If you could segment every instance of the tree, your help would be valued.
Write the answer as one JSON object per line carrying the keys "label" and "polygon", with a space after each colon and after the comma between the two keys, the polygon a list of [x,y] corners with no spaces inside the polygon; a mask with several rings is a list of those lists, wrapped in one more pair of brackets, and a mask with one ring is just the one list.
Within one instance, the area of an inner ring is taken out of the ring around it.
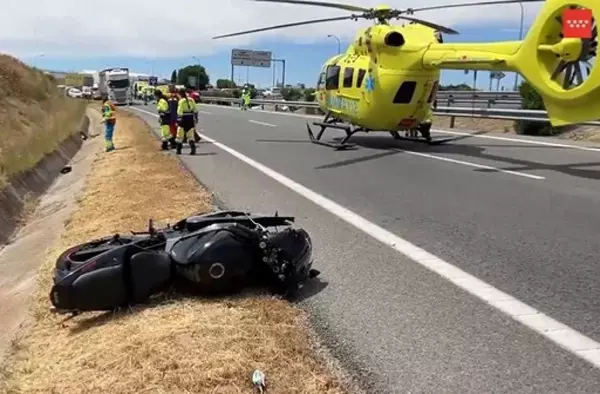
{"label": "tree", "polygon": [[177,82],[177,70],[173,70],[171,76],[170,80],[172,84],[176,84]]}
{"label": "tree", "polygon": [[234,81],[232,81],[228,79],[219,79],[216,81],[216,85],[218,89],[236,88],[237,86]]}
{"label": "tree", "polygon": [[[177,84],[184,85],[189,88],[194,88],[199,87],[200,90],[205,90],[206,86],[209,82],[209,76],[206,71],[204,67],[200,65],[189,65],[185,67],[178,70],[177,75]],[[196,86],[190,86],[188,81],[189,81],[188,77],[195,77],[196,81]]]}
{"label": "tree", "polygon": [[317,91],[313,88],[309,88],[305,90],[304,91],[304,100],[308,102],[314,102],[315,100],[315,91]]}
{"label": "tree", "polygon": [[[518,133],[529,135],[553,135],[561,133],[564,129],[560,127],[554,127],[548,122],[539,122],[518,120],[520,121],[515,121],[515,127]],[[524,81],[518,88],[522,98],[522,105],[523,109],[539,110],[543,110],[545,109],[543,101],[541,96],[528,82]]]}
{"label": "tree", "polygon": [[462,83],[463,84],[456,85],[450,84],[452,85],[441,85],[438,90],[441,91],[473,91],[472,87],[466,84]]}
{"label": "tree", "polygon": [[303,95],[301,90],[300,89],[292,88],[282,88],[281,91],[282,97],[283,95],[284,100],[289,101],[296,101],[300,100]]}

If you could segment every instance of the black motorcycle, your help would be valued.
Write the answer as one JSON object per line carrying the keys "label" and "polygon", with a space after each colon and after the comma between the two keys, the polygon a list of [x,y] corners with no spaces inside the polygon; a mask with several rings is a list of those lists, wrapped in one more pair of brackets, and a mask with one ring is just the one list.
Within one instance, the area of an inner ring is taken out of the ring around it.
{"label": "black motorcycle", "polygon": [[221,211],[208,214],[191,216],[181,220],[174,225],[159,229],[155,229],[151,219],[147,232],[105,237],[71,247],[61,254],[56,261],[53,286],[49,295],[56,311],[71,312],[110,310],[147,301],[150,297],[172,286],[204,293],[234,292],[250,285],[268,286],[275,294],[291,295],[308,279],[318,276],[320,272],[312,268],[312,244],[310,236],[305,230],[291,227],[295,217],[255,215],[239,211]]}

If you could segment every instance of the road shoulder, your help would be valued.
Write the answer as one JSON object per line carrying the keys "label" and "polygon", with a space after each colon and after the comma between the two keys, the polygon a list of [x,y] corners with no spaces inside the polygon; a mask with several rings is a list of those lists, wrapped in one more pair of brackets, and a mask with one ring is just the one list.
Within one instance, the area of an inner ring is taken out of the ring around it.
{"label": "road shoulder", "polygon": [[50,314],[47,291],[51,283],[51,272],[55,258],[66,247],[98,236],[143,228],[150,216],[158,223],[171,222],[194,212],[211,210],[211,198],[182,167],[176,157],[158,152],[159,143],[149,134],[151,129],[135,116],[123,111],[119,117],[115,134],[116,151],[99,154],[86,181],[86,187],[77,209],[70,218],[60,242],[44,262],[39,272],[39,286],[33,308],[35,320],[29,333],[17,341],[7,369],[5,388],[13,392],[42,393],[51,390],[62,394],[88,392],[139,393],[145,390],[165,392],[252,392],[250,376],[255,367],[264,371],[271,392],[332,394],[345,392],[341,380],[314,351],[310,335],[304,328],[306,320],[302,312],[287,302],[265,295],[244,294],[220,299],[185,298],[176,296],[162,297],[148,305],[117,313],[87,313],[61,324],[62,317]]}

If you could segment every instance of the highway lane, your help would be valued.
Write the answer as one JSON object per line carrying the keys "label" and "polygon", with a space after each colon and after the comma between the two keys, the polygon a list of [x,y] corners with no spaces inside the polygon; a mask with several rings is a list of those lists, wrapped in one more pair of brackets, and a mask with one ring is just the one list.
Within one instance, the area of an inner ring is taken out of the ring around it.
{"label": "highway lane", "polygon": [[[334,200],[433,253],[457,264],[472,274],[595,338],[600,340],[600,287],[598,283],[600,268],[596,263],[600,248],[596,235],[600,226],[600,215],[595,214],[600,197],[600,152],[542,146],[505,141],[472,138],[433,148],[404,142],[396,143],[386,136],[357,137],[363,148],[352,152],[336,152],[306,142],[306,119],[252,111],[237,111],[212,107],[212,117],[227,117],[243,125],[246,119],[257,120],[277,127],[260,127],[250,124],[243,130],[225,128],[214,137]],[[390,145],[401,146],[410,151],[475,164],[505,169],[545,177],[539,180],[456,164],[388,149]]]}
{"label": "highway lane", "polygon": [[[432,147],[400,141],[391,141],[387,134],[373,134],[369,136],[358,134],[353,137],[353,141],[371,150],[362,150],[361,154],[402,149],[407,149],[463,162],[491,166],[504,171],[515,171],[545,177],[550,177],[556,181],[548,185],[553,187],[561,183],[558,187],[562,189],[573,189],[574,193],[585,193],[584,188],[593,194],[600,190],[600,183],[594,181],[600,180],[600,147],[589,147],[581,144],[573,145],[579,153],[574,154],[573,150],[563,148],[567,143],[554,139],[556,145],[535,145],[528,142],[537,140],[508,136],[500,134],[495,136],[483,135],[484,138],[466,138],[460,135],[437,133],[440,138],[454,137],[458,140],[446,145]],[[306,123],[314,121],[318,117],[301,116],[285,113],[277,113],[258,111],[250,111],[244,112],[222,107],[204,106],[206,111],[218,111],[214,114],[231,116],[263,122],[275,126],[280,134],[285,133],[293,139],[306,140]],[[325,135],[325,139],[343,135],[341,131],[329,130]],[[349,152],[345,155],[353,158],[360,157],[360,152]],[[368,155],[364,155],[362,160],[368,160]],[[561,182],[569,182],[569,188]],[[314,131],[318,130],[318,126],[313,126]]]}
{"label": "highway lane", "polygon": [[[552,190],[553,178],[536,179],[507,173],[499,173],[395,151],[366,148],[352,152],[335,152],[306,143],[304,119],[204,106],[202,120],[203,133],[210,136],[373,221],[557,319],[593,337],[597,337],[597,297],[594,230],[600,224],[594,216],[585,194],[575,197]],[[317,329],[347,366],[367,376],[373,392],[558,392],[596,392],[600,378],[597,371],[567,352],[446,281],[377,242],[209,143],[201,145],[200,152],[211,153],[197,157],[183,157],[198,177],[232,207],[264,211],[275,208],[297,215],[315,238],[319,262],[329,286],[306,301],[314,313]],[[561,174],[559,181],[568,182],[571,176]],[[152,116],[144,115],[153,126],[157,122]],[[596,154],[576,151],[576,156]],[[552,208],[563,210],[550,215]]]}

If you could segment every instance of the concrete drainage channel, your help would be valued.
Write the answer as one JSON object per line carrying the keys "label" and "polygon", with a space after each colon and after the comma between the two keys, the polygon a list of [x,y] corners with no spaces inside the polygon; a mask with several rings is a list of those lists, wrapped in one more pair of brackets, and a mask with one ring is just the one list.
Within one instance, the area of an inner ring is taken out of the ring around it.
{"label": "concrete drainage channel", "polygon": [[10,241],[21,221],[21,217],[28,205],[36,201],[52,184],[61,173],[65,167],[81,148],[83,140],[88,138],[88,129],[90,125],[90,117],[86,115],[77,133],[63,141],[55,151],[46,155],[35,167],[19,175],[8,183],[0,192],[0,246]]}
{"label": "concrete drainage channel", "polygon": [[[19,176],[0,192],[0,301],[0,361],[1,368],[5,357],[10,351],[10,344],[21,328],[25,328],[31,320],[28,306],[35,289],[38,269],[46,257],[47,252],[61,235],[61,228],[77,206],[77,200],[83,190],[86,176],[90,169],[102,144],[102,139],[94,138],[99,132],[89,133],[93,130],[99,128],[100,114],[88,108],[87,115],[80,125],[80,130],[67,139],[53,152],[49,154],[37,164],[35,168]],[[21,223],[24,209],[34,211],[27,217],[27,223]]]}

